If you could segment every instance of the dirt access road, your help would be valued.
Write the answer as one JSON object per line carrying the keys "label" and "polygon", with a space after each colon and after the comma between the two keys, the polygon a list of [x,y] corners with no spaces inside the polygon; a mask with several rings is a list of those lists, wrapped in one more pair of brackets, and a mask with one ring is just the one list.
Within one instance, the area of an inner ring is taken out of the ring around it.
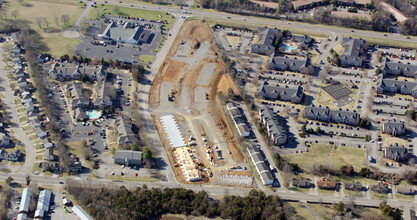
{"label": "dirt access road", "polygon": [[[195,149],[205,167],[209,167],[215,174],[214,179],[217,172],[231,166],[243,165],[243,156],[240,150],[233,141],[233,132],[225,117],[225,113],[223,107],[218,98],[218,90],[227,91],[230,86],[231,80],[227,79],[228,75],[223,74],[224,69],[224,65],[221,59],[218,55],[218,49],[214,42],[210,28],[205,24],[198,20],[190,20],[186,21],[172,47],[159,72],[155,78],[153,85],[150,92],[150,107],[152,111],[155,124],[170,160],[171,164],[175,164],[175,160],[172,155],[172,149],[159,121],[159,117],[171,114],[175,116],[182,132],[184,139],[189,139],[192,135],[196,140],[196,144]],[[206,148],[203,147],[202,138],[204,135],[210,142],[220,148],[224,159],[216,160],[211,165],[206,155]],[[175,172],[179,181],[184,179],[178,174],[182,172]],[[171,102],[167,98],[172,94],[174,94]]]}

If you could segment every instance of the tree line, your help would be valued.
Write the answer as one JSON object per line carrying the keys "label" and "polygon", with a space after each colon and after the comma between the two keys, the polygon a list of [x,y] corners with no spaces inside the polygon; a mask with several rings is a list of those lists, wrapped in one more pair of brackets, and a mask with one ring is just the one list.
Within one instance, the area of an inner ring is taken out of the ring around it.
{"label": "tree line", "polygon": [[34,93],[37,93],[40,104],[44,110],[44,119],[48,118],[50,121],[45,121],[46,129],[49,131],[50,137],[54,142],[59,154],[60,167],[64,169],[60,171],[66,171],[70,165],[70,155],[68,147],[64,143],[61,136],[59,127],[57,122],[59,114],[58,110],[55,108],[56,104],[53,100],[48,97],[47,79],[45,77],[44,71],[42,66],[37,59],[40,53],[48,49],[42,41],[42,37],[35,31],[31,29],[26,23],[17,22],[18,26],[18,30],[20,30],[19,41],[21,45],[25,48],[25,56],[32,81]]}
{"label": "tree line", "polygon": [[223,199],[219,200],[212,198],[204,191],[196,192],[182,188],[163,188],[165,189],[153,188],[149,189],[146,185],[138,187],[134,190],[129,190],[122,186],[116,189],[88,186],[68,182],[68,191],[89,214],[95,219],[154,219],[168,213],[198,216],[203,216],[211,218],[219,217],[229,219],[286,219],[295,213],[293,209],[284,207],[282,200],[277,196],[266,196],[264,192],[255,190],[251,190],[247,196],[243,197],[226,195]]}

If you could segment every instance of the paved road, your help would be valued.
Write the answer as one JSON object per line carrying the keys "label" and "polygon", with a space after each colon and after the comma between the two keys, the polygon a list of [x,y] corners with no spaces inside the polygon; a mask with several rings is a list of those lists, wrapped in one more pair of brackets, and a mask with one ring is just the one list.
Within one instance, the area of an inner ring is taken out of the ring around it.
{"label": "paved road", "polygon": [[[288,26],[294,28],[317,32],[322,32],[334,37],[336,32],[338,36],[350,35],[354,35],[366,37],[373,37],[387,39],[397,41],[399,40],[407,42],[417,42],[417,37],[411,37],[408,40],[406,36],[395,34],[388,34],[388,37],[383,35],[387,33],[359,30],[355,30],[354,32],[350,29],[334,26],[318,25],[306,23],[294,22],[290,22],[283,20],[243,16],[214,11],[192,9],[188,9],[192,14],[187,16],[219,19],[223,19],[241,22],[242,23],[253,23],[263,25],[267,24],[269,25]],[[166,12],[176,14],[182,14],[183,9],[181,9],[178,7],[161,7],[161,6],[143,3],[119,3],[119,1],[111,0],[107,0],[107,4],[114,5],[124,6],[129,7],[132,5],[139,8],[145,8],[150,10],[154,10]],[[104,3],[104,0],[97,0],[97,2]],[[230,16],[230,19],[226,18]],[[247,20],[243,20],[244,17]]]}
{"label": "paved road", "polygon": [[93,2],[87,2],[87,6],[74,24],[72,28],[63,32],[63,36],[69,38],[78,38],[80,35],[79,30],[80,32],[80,28],[88,15],[90,14],[92,7]]}
{"label": "paved road", "polygon": [[[360,198],[354,198],[330,195],[322,195],[298,193],[299,192],[290,192],[282,190],[277,191],[265,190],[264,191],[266,195],[277,195],[282,199],[288,201],[322,203],[333,204],[341,201],[348,203],[352,201],[357,205],[372,207],[378,207],[382,200],[378,199]],[[205,190],[210,196],[222,196],[226,194],[240,196],[246,196],[251,189],[247,188],[218,186],[210,185],[204,185],[204,187],[200,185],[183,184],[179,184],[171,182],[158,182],[154,183],[148,182],[144,182],[148,187],[153,188],[181,187],[195,191]],[[96,179],[84,180],[77,178],[62,178],[43,176],[31,176],[31,182],[43,185],[45,184],[57,186],[59,182],[71,179],[74,183],[107,187],[114,186],[119,187],[123,185],[127,188],[134,189],[142,184],[138,182],[117,182],[101,179]],[[409,208],[413,209],[417,209],[417,203],[408,201],[395,201],[391,199],[388,199],[388,205],[405,209]],[[26,181],[24,175],[18,174],[13,174],[14,181],[23,182]],[[0,181],[5,181],[8,176],[6,175],[0,176]]]}
{"label": "paved road", "polygon": [[4,88],[4,95],[5,97],[4,102],[8,107],[10,114],[10,120],[12,123],[12,129],[15,133],[15,137],[24,145],[26,153],[25,162],[22,169],[23,169],[22,174],[29,175],[34,165],[36,155],[36,151],[32,143],[26,135],[25,131],[20,127],[20,122],[15,105],[13,93],[11,89],[10,83],[5,70],[3,60],[3,56],[8,56],[8,54],[4,54],[3,48],[1,43],[0,45],[0,86]]}
{"label": "paved road", "polygon": [[[176,181],[175,175],[173,170],[169,162],[168,158],[154,124],[152,118],[151,112],[149,110],[149,99],[150,91],[152,84],[145,83],[147,84],[143,84],[138,88],[140,89],[139,94],[138,100],[139,104],[139,109],[142,111],[144,124],[147,131],[147,136],[150,142],[153,147],[155,155],[158,159],[158,164],[160,165],[162,172],[165,171],[167,176],[167,181]],[[156,58],[152,65],[151,64],[150,74],[146,76],[147,80],[153,81],[160,68],[164,61],[172,45],[182,26],[184,22],[184,19],[177,17],[170,32],[168,32],[172,35],[168,37],[163,46],[156,56]]]}

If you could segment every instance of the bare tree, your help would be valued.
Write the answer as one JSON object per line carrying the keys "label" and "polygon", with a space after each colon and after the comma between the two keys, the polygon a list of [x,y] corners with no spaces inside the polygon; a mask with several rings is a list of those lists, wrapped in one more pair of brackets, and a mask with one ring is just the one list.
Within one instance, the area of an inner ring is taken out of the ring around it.
{"label": "bare tree", "polygon": [[16,10],[15,10],[11,12],[11,16],[14,17],[15,21],[19,15],[19,12]]}
{"label": "bare tree", "polygon": [[0,19],[6,19],[7,15],[7,12],[3,10],[0,10]]}
{"label": "bare tree", "polygon": [[59,19],[56,15],[54,18],[54,20],[56,24],[57,27],[59,24]]}
{"label": "bare tree", "polygon": [[368,76],[368,71],[366,70],[364,70],[362,74],[362,75],[363,78],[367,78]]}
{"label": "bare tree", "polygon": [[36,17],[35,20],[36,23],[38,24],[39,28],[43,28],[41,26],[42,22],[42,18],[40,17]]}
{"label": "bare tree", "polygon": [[408,104],[408,109],[410,110],[414,110],[414,104],[411,100]]}
{"label": "bare tree", "polygon": [[42,19],[48,29],[49,26],[49,17],[42,17]]}
{"label": "bare tree", "polygon": [[298,113],[294,114],[293,115],[293,120],[298,123],[299,121],[299,119],[298,121],[299,117]]}
{"label": "bare tree", "polygon": [[259,85],[258,76],[254,76],[252,80],[252,82],[253,86],[257,88]]}
{"label": "bare tree", "polygon": [[326,67],[325,65],[319,75],[319,79],[324,80],[322,79],[326,79],[328,77],[330,70],[330,68],[327,64]]}
{"label": "bare tree", "polygon": [[67,14],[61,16],[61,22],[65,23],[63,24],[66,25],[68,23],[70,18],[69,15],[65,15]]}
{"label": "bare tree", "polygon": [[284,116],[288,116],[291,111],[290,107],[287,105],[288,106],[284,107],[283,114],[284,112]]}

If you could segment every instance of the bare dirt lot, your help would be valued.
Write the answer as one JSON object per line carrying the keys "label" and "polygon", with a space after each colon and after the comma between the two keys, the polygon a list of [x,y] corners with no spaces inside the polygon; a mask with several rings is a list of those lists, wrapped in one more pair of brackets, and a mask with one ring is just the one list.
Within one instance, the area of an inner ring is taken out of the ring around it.
{"label": "bare dirt lot", "polygon": [[[232,80],[228,79],[228,75],[223,74],[224,65],[218,54],[218,49],[214,43],[210,28],[199,20],[186,21],[154,81],[150,94],[150,105],[153,109],[154,121],[165,148],[170,158],[171,166],[176,164],[175,158],[173,158],[172,149],[159,121],[160,116],[171,114],[176,116],[179,125],[184,139],[188,140],[192,135],[196,145],[189,147],[196,151],[200,160],[208,170],[201,169],[202,174],[213,172],[215,176],[222,171],[231,166],[242,165],[243,155],[233,140],[233,132],[224,114],[223,106],[218,97],[219,91],[226,92],[231,87],[236,90]],[[174,168],[178,180],[183,181],[181,169],[177,164]],[[203,136],[209,144],[203,144]],[[205,152],[212,150],[208,157]],[[221,150],[221,154],[213,153]]]}

